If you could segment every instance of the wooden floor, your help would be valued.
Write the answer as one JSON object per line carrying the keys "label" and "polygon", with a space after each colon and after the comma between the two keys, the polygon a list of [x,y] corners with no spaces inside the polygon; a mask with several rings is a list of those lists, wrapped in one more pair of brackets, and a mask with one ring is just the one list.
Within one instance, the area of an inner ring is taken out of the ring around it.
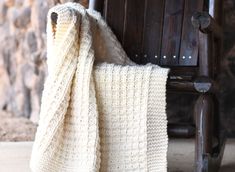
{"label": "wooden floor", "polygon": [[[29,165],[29,160],[32,146],[32,142],[0,142],[0,172],[30,172]],[[176,140],[170,140],[168,154],[168,164],[169,172],[189,172],[193,171],[193,157],[194,147],[193,140],[178,139]],[[221,172],[235,172],[235,140],[229,140],[226,145],[225,154],[223,161],[223,166],[222,164]]]}

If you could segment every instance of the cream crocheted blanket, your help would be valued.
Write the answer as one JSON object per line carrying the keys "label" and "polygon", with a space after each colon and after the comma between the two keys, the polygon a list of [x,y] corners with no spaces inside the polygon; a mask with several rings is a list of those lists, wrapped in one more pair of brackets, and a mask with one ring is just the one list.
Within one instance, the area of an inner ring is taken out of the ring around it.
{"label": "cream crocheted blanket", "polygon": [[[46,80],[42,97],[39,126],[37,132],[31,158],[30,166],[33,172],[103,172],[146,171],[163,172],[167,171],[167,147],[168,143],[166,114],[165,110],[166,102],[165,94],[168,69],[163,69],[158,66],[149,64],[144,66],[137,65],[130,61],[114,35],[97,12],[87,10],[80,5],[75,3],[68,3],[56,6],[51,9],[48,14],[47,35],[48,33],[48,76]],[[51,16],[56,16],[58,21],[52,21]]]}

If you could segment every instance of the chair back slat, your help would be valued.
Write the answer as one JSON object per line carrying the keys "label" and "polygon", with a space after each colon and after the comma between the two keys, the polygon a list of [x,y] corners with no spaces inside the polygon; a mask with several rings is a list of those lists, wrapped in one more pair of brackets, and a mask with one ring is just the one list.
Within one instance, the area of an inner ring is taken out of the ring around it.
{"label": "chair back slat", "polygon": [[198,36],[199,32],[197,29],[193,28],[193,26],[191,22],[191,18],[193,14],[196,11],[202,11],[203,9],[203,1],[187,0],[185,3],[184,16],[182,29],[181,42],[180,52],[179,59],[179,65],[182,66],[196,66],[198,63],[198,54],[199,48],[198,44],[199,44]]}
{"label": "chair back slat", "polygon": [[118,39],[122,44],[123,42],[123,34],[124,30],[125,10],[125,0],[116,0],[111,1],[107,0],[105,2],[104,15],[105,19],[109,25],[112,29]]}
{"label": "chair back slat", "polygon": [[172,66],[178,66],[179,62],[180,46],[181,42],[182,26],[183,22],[184,4],[184,0],[173,0],[175,1],[170,0],[166,0],[165,7],[164,23],[163,28],[163,37],[162,41],[161,58],[161,65]]}
{"label": "chair back slat", "polygon": [[143,44],[144,62],[150,62],[154,64],[159,64],[161,56],[160,55],[161,50],[162,32],[163,19],[164,11],[165,0],[148,0],[146,2],[145,21],[145,25],[143,35]]}
{"label": "chair back slat", "polygon": [[142,46],[143,34],[144,26],[144,22],[145,6],[142,1],[131,0],[127,0],[126,3],[125,10],[125,18],[124,29],[123,46],[127,53],[131,59],[139,64],[143,62],[142,56],[143,58]]}

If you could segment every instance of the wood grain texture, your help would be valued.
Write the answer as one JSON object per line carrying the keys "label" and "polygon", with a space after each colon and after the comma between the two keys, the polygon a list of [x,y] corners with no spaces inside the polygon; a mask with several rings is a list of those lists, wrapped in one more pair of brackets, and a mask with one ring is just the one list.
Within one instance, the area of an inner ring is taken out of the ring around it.
{"label": "wood grain texture", "polygon": [[145,7],[145,1],[143,0],[126,0],[125,12],[125,16],[124,33],[123,46],[130,58],[134,61],[139,64],[143,61],[141,59],[143,56],[142,47],[143,39],[143,35]]}
{"label": "wood grain texture", "polygon": [[161,59],[161,65],[172,66],[176,66],[180,63],[178,58],[180,54],[181,35],[182,29],[184,10],[184,6],[185,0],[179,0],[175,1],[170,0],[166,0],[165,9],[164,21],[163,30],[162,44]]}
{"label": "wood grain texture", "polygon": [[106,0],[105,3],[105,18],[108,24],[112,29],[114,33],[118,39],[122,44],[123,40],[123,34],[125,19],[125,4],[126,0]]}
{"label": "wood grain texture", "polygon": [[193,14],[197,11],[202,11],[203,7],[203,0],[196,0],[198,1],[192,0],[186,0],[185,3],[184,14],[182,32],[181,43],[179,61],[179,65],[182,66],[197,66],[198,62],[198,30],[194,28],[191,22],[191,18]]}
{"label": "wood grain texture", "polygon": [[145,62],[150,62],[154,64],[159,64],[160,60],[160,55],[162,36],[163,18],[164,14],[164,10],[165,0],[147,0],[145,10],[145,21],[144,26],[145,24],[143,35],[143,49]]}

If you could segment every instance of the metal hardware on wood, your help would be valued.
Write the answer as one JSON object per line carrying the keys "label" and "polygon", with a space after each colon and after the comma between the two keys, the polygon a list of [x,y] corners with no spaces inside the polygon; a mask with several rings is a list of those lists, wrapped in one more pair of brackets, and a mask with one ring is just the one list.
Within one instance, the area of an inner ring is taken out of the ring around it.
{"label": "metal hardware on wood", "polygon": [[157,55],[155,55],[155,58],[157,58]]}
{"label": "metal hardware on wood", "polygon": [[205,93],[209,91],[211,89],[212,85],[212,80],[210,78],[202,76],[202,77],[197,78],[194,82],[194,87],[197,91],[201,93]]}
{"label": "metal hardware on wood", "polygon": [[191,57],[193,56],[189,56],[189,59],[193,58]]}
{"label": "metal hardware on wood", "polygon": [[181,57],[184,59],[185,59],[185,56]]}
{"label": "metal hardware on wood", "polygon": [[173,58],[175,59],[176,57],[174,54]]}
{"label": "metal hardware on wood", "polygon": [[166,59],[166,56],[163,56],[164,59]]}

